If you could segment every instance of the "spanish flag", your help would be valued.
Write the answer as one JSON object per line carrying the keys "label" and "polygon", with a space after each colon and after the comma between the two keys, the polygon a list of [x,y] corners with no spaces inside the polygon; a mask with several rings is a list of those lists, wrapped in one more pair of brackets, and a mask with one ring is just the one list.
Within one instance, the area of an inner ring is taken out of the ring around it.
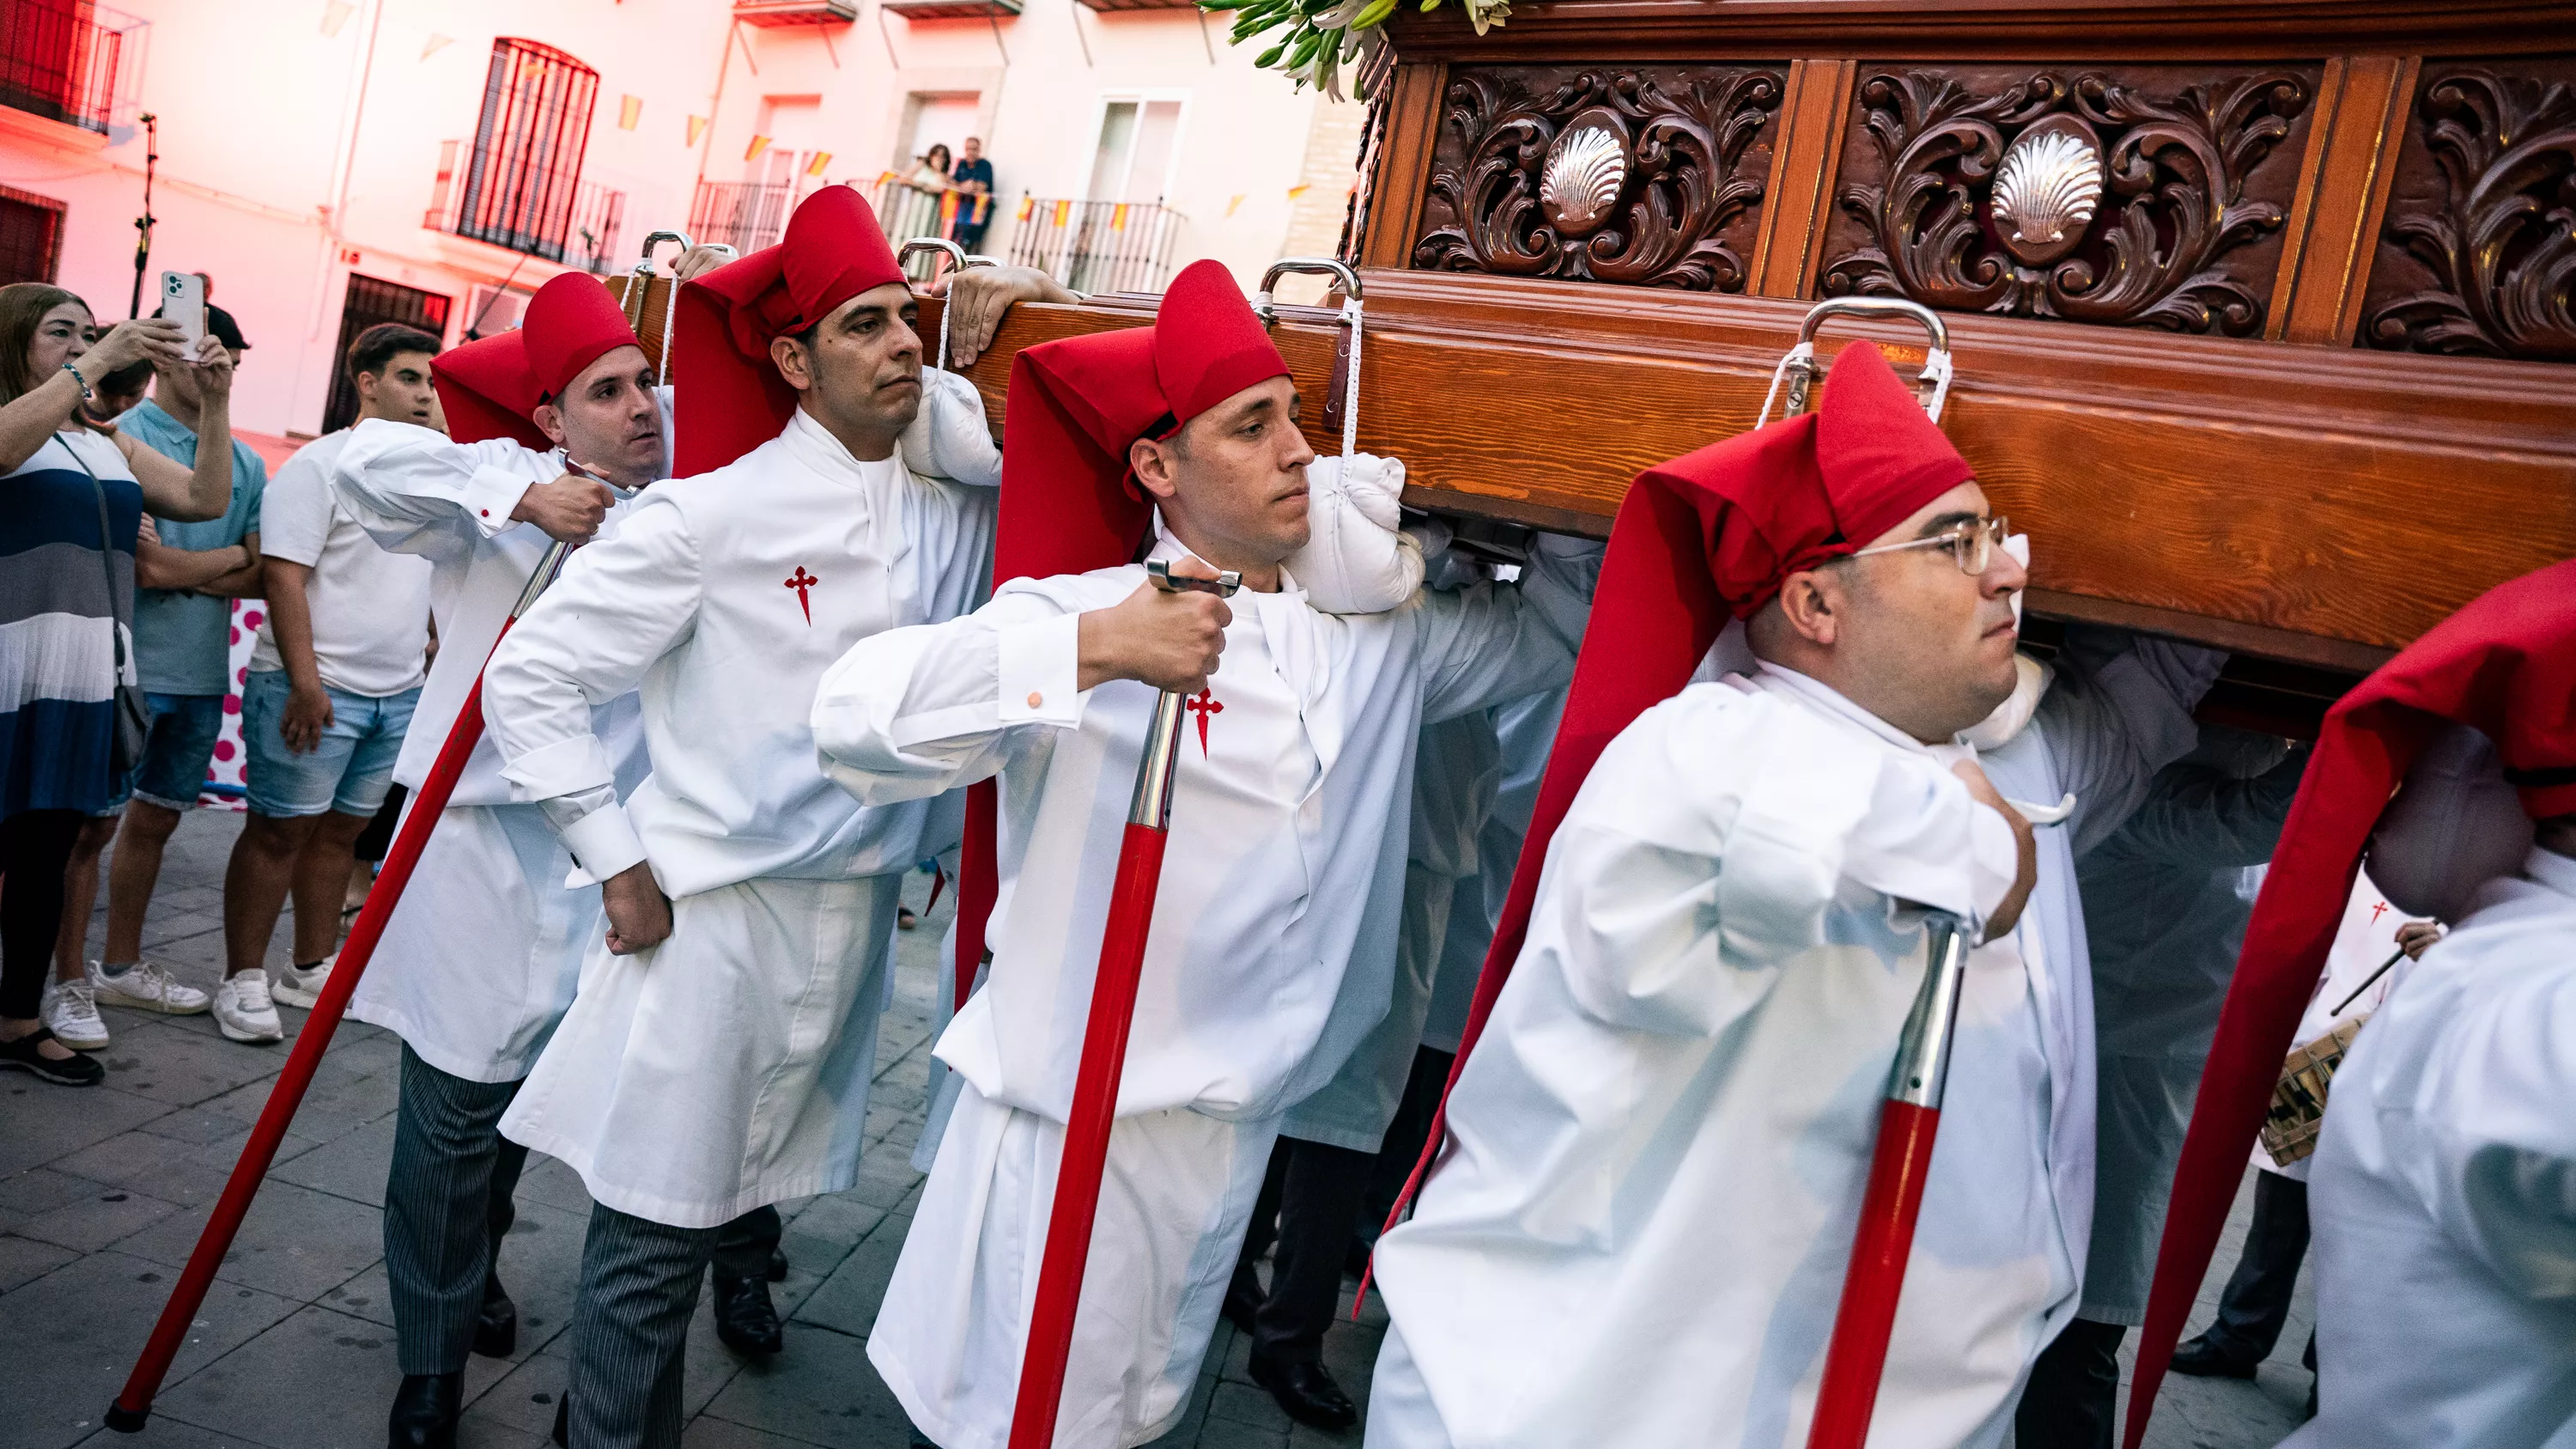
{"label": "spanish flag", "polygon": [[1059,199],[1054,203],[1053,214],[1053,225],[1060,230],[1069,224],[1071,204],[1070,199]]}
{"label": "spanish flag", "polygon": [[642,103],[641,98],[633,95],[622,95],[618,125],[620,129],[631,131],[636,129],[639,122]]}
{"label": "spanish flag", "polygon": [[1016,215],[1016,219],[1024,223],[1031,219],[1034,208],[1034,198],[1025,194]]}
{"label": "spanish flag", "polygon": [[1114,231],[1123,231],[1127,222],[1129,211],[1129,205],[1124,202],[1114,205],[1109,226]]}
{"label": "spanish flag", "polygon": [[753,135],[742,158],[747,162],[756,159],[770,147],[772,138],[762,135]]}
{"label": "spanish flag", "polygon": [[804,171],[805,176],[818,178],[822,176],[832,157],[831,152],[816,151]]}

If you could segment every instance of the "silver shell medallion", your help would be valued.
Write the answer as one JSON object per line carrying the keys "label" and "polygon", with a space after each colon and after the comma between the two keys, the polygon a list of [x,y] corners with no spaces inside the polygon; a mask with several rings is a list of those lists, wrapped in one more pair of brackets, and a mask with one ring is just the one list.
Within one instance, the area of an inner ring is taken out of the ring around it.
{"label": "silver shell medallion", "polygon": [[1570,238],[1587,235],[1607,222],[1621,195],[1628,175],[1627,140],[1611,117],[1596,111],[1578,115],[1554,141],[1544,163],[1538,192],[1543,213],[1561,235]]}
{"label": "silver shell medallion", "polygon": [[2045,265],[2074,250],[2095,216],[2103,189],[2102,156],[2088,128],[2072,117],[2052,117],[2024,132],[2008,149],[1997,170],[1991,193],[1992,214],[2003,244],[2013,256],[2028,266]]}

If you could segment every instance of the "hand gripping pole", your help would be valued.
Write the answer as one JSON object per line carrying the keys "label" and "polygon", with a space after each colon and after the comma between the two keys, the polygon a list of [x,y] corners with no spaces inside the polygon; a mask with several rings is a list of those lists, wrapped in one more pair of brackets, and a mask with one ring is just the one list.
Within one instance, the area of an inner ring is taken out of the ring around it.
{"label": "hand gripping pole", "polygon": [[1935,911],[1926,923],[1927,969],[1902,1031],[1883,1105],[1873,1157],[1806,1449],[1863,1449],[1877,1397],[1937,1133],[1967,954],[1964,927],[1957,917]]}
{"label": "hand gripping pole", "polygon": [[[1054,1435],[1144,955],[1165,850],[1183,717],[1184,695],[1167,690],[1160,694],[1139,767],[1113,888],[1031,1316],[1009,1440],[1009,1449],[1051,1449]],[[1198,590],[1230,596],[1240,585],[1240,574],[1229,571],[1212,581],[1170,576],[1163,560],[1146,564],[1153,583],[1163,591]]]}
{"label": "hand gripping pole", "polygon": [[[484,730],[479,672],[435,761],[410,803],[374,884],[225,1187],[124,1388],[104,1417],[108,1427],[128,1434],[143,1430],[154,1398],[256,1194],[424,848]],[[503,625],[502,638],[557,575],[570,546],[557,541],[543,557]]]}

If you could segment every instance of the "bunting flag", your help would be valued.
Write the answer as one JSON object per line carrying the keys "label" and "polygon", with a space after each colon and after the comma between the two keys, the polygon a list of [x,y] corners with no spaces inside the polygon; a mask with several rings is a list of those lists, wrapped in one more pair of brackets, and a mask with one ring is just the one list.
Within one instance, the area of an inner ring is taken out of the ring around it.
{"label": "bunting flag", "polygon": [[708,118],[690,114],[687,118],[687,145],[694,148],[709,124]]}
{"label": "bunting flag", "polygon": [[747,162],[757,158],[769,148],[772,138],[761,135],[753,135],[742,158]]}
{"label": "bunting flag", "polygon": [[1299,184],[1288,189],[1287,194],[1289,200],[1293,202],[1311,189],[1311,184]]}
{"label": "bunting flag", "polygon": [[442,34],[432,33],[427,37],[419,58],[424,61],[453,42],[453,38]]}
{"label": "bunting flag", "polygon": [[1024,193],[1022,202],[1016,214],[1016,220],[1023,223],[1029,221],[1033,213],[1034,207],[1034,198]]}
{"label": "bunting flag", "polygon": [[637,130],[643,101],[639,97],[629,94],[621,96],[620,113],[618,124],[620,129],[630,131]]}
{"label": "bunting flag", "polygon": [[821,177],[832,158],[832,153],[825,151],[815,151],[804,171],[804,175],[811,178]]}
{"label": "bunting flag", "polygon": [[354,14],[356,6],[348,0],[326,0],[319,30],[324,37],[336,39],[350,17]]}
{"label": "bunting flag", "polygon": [[1053,225],[1060,230],[1068,224],[1072,202],[1068,199],[1059,199],[1054,203],[1053,214]]}
{"label": "bunting flag", "polygon": [[1109,226],[1112,231],[1124,231],[1128,218],[1129,206],[1126,202],[1114,205]]}
{"label": "bunting flag", "polygon": [[1230,198],[1225,209],[1225,216],[1231,218],[1247,199],[1247,194],[1236,194]]}
{"label": "bunting flag", "polygon": [[959,193],[952,191],[941,192],[939,209],[940,222],[944,233],[954,222],[959,208]]}

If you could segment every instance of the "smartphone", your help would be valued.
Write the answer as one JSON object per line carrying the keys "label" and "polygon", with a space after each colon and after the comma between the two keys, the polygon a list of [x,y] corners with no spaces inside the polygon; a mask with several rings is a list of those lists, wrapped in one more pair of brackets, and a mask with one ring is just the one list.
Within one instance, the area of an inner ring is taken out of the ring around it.
{"label": "smartphone", "polygon": [[160,276],[163,300],[159,315],[178,324],[183,334],[183,356],[192,361],[198,358],[205,333],[205,295],[203,278],[193,273],[179,273],[165,270]]}

